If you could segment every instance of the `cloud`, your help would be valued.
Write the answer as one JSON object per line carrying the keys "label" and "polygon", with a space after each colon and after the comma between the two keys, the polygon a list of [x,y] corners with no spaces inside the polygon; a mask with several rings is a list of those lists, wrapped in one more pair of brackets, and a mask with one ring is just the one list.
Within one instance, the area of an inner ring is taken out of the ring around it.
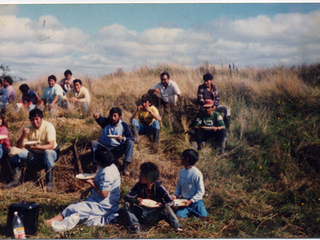
{"label": "cloud", "polygon": [[113,24],[102,27],[96,35],[92,36],[85,34],[81,29],[73,28],[67,28],[55,17],[50,15],[42,16],[34,22],[28,18],[18,18],[13,15],[0,15],[0,39],[1,43],[0,48],[1,61],[12,69],[14,73],[29,79],[41,74],[46,74],[54,72],[63,74],[64,70],[69,68],[77,75],[88,75],[99,76],[121,68],[128,71],[135,67],[145,64],[151,67],[163,63],[174,63],[194,67],[207,61],[217,65],[233,63],[238,67],[254,66],[267,67],[279,64],[294,64],[311,63],[319,61],[320,49],[320,32],[317,28],[320,24],[320,12],[315,11],[305,14],[294,13],[284,14],[278,14],[273,17],[260,15],[251,18],[234,20],[225,18],[221,18],[200,26],[195,26],[187,30],[181,27],[164,25],[158,28],[147,29],[143,32],[132,31],[120,24]]}

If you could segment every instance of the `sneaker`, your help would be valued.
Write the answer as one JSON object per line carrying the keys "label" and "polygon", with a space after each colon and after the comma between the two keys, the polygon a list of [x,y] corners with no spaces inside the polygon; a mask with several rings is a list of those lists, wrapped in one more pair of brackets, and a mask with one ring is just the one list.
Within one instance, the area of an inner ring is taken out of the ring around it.
{"label": "sneaker", "polygon": [[135,225],[135,227],[134,225],[132,229],[135,234],[140,234],[141,233],[141,229],[139,225]]}
{"label": "sneaker", "polygon": [[183,232],[183,228],[179,227],[176,229],[174,229],[178,232]]}

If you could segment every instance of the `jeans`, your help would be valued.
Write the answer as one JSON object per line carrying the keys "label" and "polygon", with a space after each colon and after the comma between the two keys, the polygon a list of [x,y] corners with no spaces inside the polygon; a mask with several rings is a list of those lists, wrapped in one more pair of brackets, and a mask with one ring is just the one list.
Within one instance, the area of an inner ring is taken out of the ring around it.
{"label": "jeans", "polygon": [[125,202],[124,207],[127,219],[131,228],[136,225],[140,225],[139,221],[143,224],[148,224],[150,225],[154,223],[158,223],[159,221],[164,220],[172,227],[175,229],[180,228],[178,227],[182,228],[182,226],[179,222],[177,217],[174,213],[171,207],[167,206],[163,208],[149,208],[137,205],[138,204],[133,203]]}
{"label": "jeans", "polygon": [[176,215],[180,218],[187,218],[189,214],[192,214],[196,216],[197,217],[207,217],[208,215],[208,213],[204,205],[203,200],[199,200],[196,202],[192,203],[187,207],[178,207],[176,211],[175,210]]}
{"label": "jeans", "polygon": [[133,154],[134,146],[134,142],[131,140],[127,140],[125,143],[118,146],[106,146],[95,140],[91,142],[91,150],[93,162],[96,162],[95,157],[95,151],[99,150],[100,149],[107,149],[111,151],[114,157],[114,161],[115,160],[119,159],[122,155],[125,155],[123,162],[131,163],[131,161]]}
{"label": "jeans", "polygon": [[142,125],[138,120],[134,118],[131,123],[133,126],[137,126],[138,127],[139,135],[146,135],[153,134],[155,128],[156,129],[160,130],[160,124],[158,120],[154,120],[151,125]]}
{"label": "jeans", "polygon": [[15,165],[16,165],[22,161],[23,162],[28,166],[31,165],[37,169],[42,169],[46,167],[50,168],[54,167],[54,162],[58,160],[58,155],[56,151],[54,150],[46,150],[42,153],[37,153],[31,150],[24,149],[17,155],[10,158],[10,164]]}
{"label": "jeans", "polygon": [[7,157],[9,152],[9,149],[8,149],[1,144],[0,145],[0,162],[1,164],[1,160]]}

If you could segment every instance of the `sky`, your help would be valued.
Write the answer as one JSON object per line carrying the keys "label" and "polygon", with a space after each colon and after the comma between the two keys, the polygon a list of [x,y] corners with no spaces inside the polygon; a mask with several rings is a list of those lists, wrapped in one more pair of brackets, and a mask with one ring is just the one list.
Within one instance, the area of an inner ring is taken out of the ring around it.
{"label": "sky", "polygon": [[109,3],[87,4],[0,4],[0,65],[9,66],[10,70],[9,75],[28,80],[37,79],[54,73],[59,79],[66,69],[71,69],[74,77],[78,75],[96,77],[115,72],[120,68],[127,72],[143,66],[154,67],[160,64],[176,64],[196,68],[207,62],[220,66],[234,63],[237,68],[253,67],[266,68],[276,66],[286,66],[319,63],[320,49],[320,3],[196,3],[168,3],[164,4],[146,3],[133,4],[129,3],[113,4]]}

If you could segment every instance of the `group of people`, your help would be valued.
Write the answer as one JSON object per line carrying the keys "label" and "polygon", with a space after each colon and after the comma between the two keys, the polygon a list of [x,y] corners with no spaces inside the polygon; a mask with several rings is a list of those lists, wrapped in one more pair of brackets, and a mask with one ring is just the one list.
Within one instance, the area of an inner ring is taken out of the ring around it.
{"label": "group of people", "polygon": [[[158,145],[162,117],[159,112],[158,108],[162,107],[166,109],[176,105],[178,99],[183,100],[178,84],[171,80],[168,72],[163,72],[160,76],[161,81],[148,90],[148,93],[142,96],[141,103],[130,118],[132,133],[128,124],[122,120],[122,110],[116,107],[111,108],[108,118],[94,112],[93,117],[102,129],[99,139],[91,142],[92,160],[97,166],[95,179],[83,180],[91,186],[80,197],[86,197],[91,192],[90,197],[83,202],[72,204],[60,214],[46,221],[48,225],[65,221],[69,221],[71,215],[77,213],[80,221],[87,220],[87,225],[101,225],[114,220],[118,216],[120,191],[120,171],[126,176],[130,175],[129,167],[134,149],[134,144],[139,144],[139,135],[147,135],[152,136],[155,149]],[[158,179],[159,175],[159,169],[154,163],[150,162],[143,163],[140,167],[139,182],[126,194],[124,207],[131,229],[136,233],[141,232],[140,223],[156,222],[164,219],[178,231],[182,231],[183,227],[179,222],[179,218],[183,218],[191,214],[201,217],[208,215],[202,200],[204,192],[203,178],[201,172],[194,166],[198,159],[198,150],[209,140],[220,143],[220,153],[224,152],[226,136],[226,127],[228,130],[230,123],[230,109],[225,106],[219,106],[220,98],[216,86],[212,84],[213,74],[208,73],[203,76],[204,83],[198,87],[198,103],[200,107],[200,112],[195,121],[191,138],[193,149],[184,150],[181,159],[181,163],[184,167],[180,172],[176,192],[171,196]],[[50,110],[66,103],[71,104],[82,104],[86,110],[90,101],[90,95],[88,89],[83,87],[80,79],[74,79],[70,70],[64,72],[65,78],[57,84],[55,75],[48,76],[48,85],[45,89],[41,98],[24,83],[19,88],[22,93],[22,98],[19,102],[29,109],[29,116],[30,124],[24,128],[15,146],[11,148],[8,137],[0,140],[0,159],[7,157],[10,151],[10,164],[13,171],[13,180],[1,187],[7,189],[21,185],[22,173],[21,169],[23,165],[39,169],[46,169],[46,191],[53,191],[53,173],[54,163],[59,159],[60,150],[56,140],[56,131],[54,125],[43,119],[43,113],[39,108],[46,104]],[[0,114],[0,134],[8,136],[8,130],[4,117]],[[157,208],[149,208],[143,204],[143,199],[151,199],[157,202]],[[185,200],[182,207],[174,208],[174,200],[180,197]],[[124,155],[123,164],[119,164],[118,159]],[[217,112],[218,108],[224,113],[224,118]]]}
{"label": "group of people", "polygon": [[[179,178],[175,193],[171,195],[158,179],[160,174],[158,166],[151,162],[145,162],[140,165],[139,181],[132,187],[124,197],[124,205],[125,215],[130,229],[133,233],[137,234],[141,233],[141,225],[148,225],[155,224],[162,220],[164,220],[178,232],[183,231],[183,227],[179,220],[181,218],[186,218],[190,216],[203,217],[207,217],[208,213],[203,202],[203,196],[205,191],[202,174],[195,165],[199,158],[197,150],[192,149],[187,149],[182,153],[181,160],[181,164],[184,168],[179,171]],[[100,167],[94,179],[81,180],[91,185],[86,190],[81,193],[81,198],[85,198],[91,191],[91,195],[84,201],[74,203],[70,205],[57,215],[52,218],[44,221],[47,225],[64,230],[79,223],[85,223],[89,226],[102,226],[106,224],[115,224],[119,215],[120,203],[120,186],[121,182],[120,173],[114,163],[112,151],[106,149],[100,149],[95,153],[96,160]],[[176,207],[175,200],[181,198],[181,203]],[[153,205],[148,204],[147,200],[153,200]]]}
{"label": "group of people", "polygon": [[[26,107],[30,111],[36,107],[40,108],[46,105],[50,111],[54,110],[58,107],[69,108],[82,108],[88,111],[91,98],[88,89],[82,85],[82,81],[80,79],[76,79],[72,77],[72,73],[69,69],[64,72],[65,79],[64,77],[58,84],[57,79],[53,74],[48,77],[48,86],[44,88],[43,94],[41,98],[38,97],[37,93],[30,89],[28,85],[24,84],[20,85],[19,89],[22,93],[22,97],[17,104],[17,110],[21,109],[22,107]],[[14,98],[12,98],[12,102],[16,99],[16,94],[12,88],[11,93],[14,92]],[[10,102],[10,94],[9,96],[9,104]],[[12,87],[11,85],[5,88]],[[12,79],[9,77],[11,80],[12,85]],[[5,86],[5,80],[4,82],[4,87]],[[1,88],[0,93],[1,95]],[[8,92],[9,95],[9,89]]]}

